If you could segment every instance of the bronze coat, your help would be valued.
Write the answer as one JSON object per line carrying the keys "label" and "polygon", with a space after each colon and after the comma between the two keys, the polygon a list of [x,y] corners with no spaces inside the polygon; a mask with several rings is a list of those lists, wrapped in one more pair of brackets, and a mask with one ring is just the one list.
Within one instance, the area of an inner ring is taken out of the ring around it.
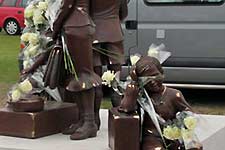
{"label": "bronze coat", "polygon": [[99,41],[100,43],[105,42],[115,42],[122,41],[123,39],[123,34],[121,29],[120,20],[122,20],[126,17],[128,12],[127,7],[127,0],[92,0],[91,7],[91,16],[93,20],[96,25],[96,31],[94,39],[95,40]]}
{"label": "bronze coat", "polygon": [[89,15],[89,8],[90,0],[65,0],[60,11],[58,17],[54,23],[53,27],[55,34],[58,34],[63,27],[65,33],[65,37],[67,46],[73,61],[75,68],[75,70],[78,76],[78,81],[74,80],[73,76],[66,81],[67,90],[75,92],[89,89],[100,84],[101,84],[101,79],[95,74],[93,70],[92,49],[92,44],[94,32],[94,25]]}

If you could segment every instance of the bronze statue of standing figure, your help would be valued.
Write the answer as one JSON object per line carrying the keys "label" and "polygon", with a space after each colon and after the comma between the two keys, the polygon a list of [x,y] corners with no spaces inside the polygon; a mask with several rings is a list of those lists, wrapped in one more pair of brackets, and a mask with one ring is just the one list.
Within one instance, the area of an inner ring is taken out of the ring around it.
{"label": "bronze statue of standing figure", "polygon": [[[96,25],[96,31],[94,37],[94,42],[93,47],[94,51],[93,53],[94,71],[100,76],[102,76],[102,66],[107,64],[108,69],[115,72],[121,72],[121,65],[124,64],[124,60],[123,53],[124,55],[123,40],[123,35],[121,25],[121,21],[125,19],[128,14],[127,4],[127,0],[92,0],[91,7],[91,16],[93,20]],[[95,89],[96,94],[95,99],[95,112],[96,122],[99,128],[100,126],[99,112],[102,96],[103,98],[102,88],[100,86]],[[114,107],[120,105],[121,98],[112,90],[111,93],[111,100]]]}
{"label": "bronze statue of standing figure", "polygon": [[[101,80],[99,76],[94,73],[93,66],[93,62],[92,43],[95,30],[95,26],[90,17],[89,18],[89,13],[91,0],[64,0],[58,16],[53,25],[53,39],[56,39],[59,34],[63,31],[65,36],[65,41],[72,59],[76,72],[78,76],[78,80],[75,79],[74,76],[67,77],[67,79],[65,82],[66,90],[70,91],[74,95],[79,95],[79,101],[78,105],[80,112],[80,120],[78,124],[73,125],[64,131],[65,134],[72,134],[70,137],[72,140],[79,140],[97,136],[96,135],[97,131],[97,127],[95,122],[94,113],[94,100],[95,94],[94,87],[101,85]],[[73,132],[71,133],[71,128]]]}

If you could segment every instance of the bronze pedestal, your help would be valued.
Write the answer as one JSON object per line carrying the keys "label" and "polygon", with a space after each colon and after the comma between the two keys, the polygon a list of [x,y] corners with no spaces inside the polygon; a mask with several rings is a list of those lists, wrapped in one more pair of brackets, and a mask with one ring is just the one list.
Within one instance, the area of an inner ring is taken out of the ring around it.
{"label": "bronze pedestal", "polygon": [[61,131],[61,130],[73,123],[79,122],[78,121],[78,109],[76,104],[69,103],[53,102],[46,102],[45,107],[43,111],[33,113],[31,112],[14,112],[11,107],[7,107],[0,109],[0,135],[13,136],[17,137],[30,138],[34,139],[37,138],[54,134],[62,132]]}
{"label": "bronze pedestal", "polygon": [[137,113],[130,115],[128,115],[124,113],[119,113],[117,110],[117,108],[113,108],[109,110],[108,129],[109,146],[111,149],[112,150],[126,150],[124,149],[131,150],[139,150],[140,148],[140,127],[139,122],[140,124],[140,119]]}

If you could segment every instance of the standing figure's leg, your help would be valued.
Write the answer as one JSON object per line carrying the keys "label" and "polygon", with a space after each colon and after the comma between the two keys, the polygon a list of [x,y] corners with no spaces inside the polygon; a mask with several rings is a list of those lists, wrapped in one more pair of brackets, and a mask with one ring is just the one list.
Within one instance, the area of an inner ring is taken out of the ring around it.
{"label": "standing figure's leg", "polygon": [[67,45],[78,77],[78,81],[73,77],[69,78],[66,85],[66,89],[69,91],[73,92],[74,94],[79,93],[80,93],[80,97],[79,97],[83,110],[83,114],[81,118],[83,119],[82,124],[71,136],[72,141],[73,140],[80,140],[96,136],[97,131],[97,127],[95,123],[94,110],[94,100],[95,92],[94,88],[100,86],[101,84],[101,80],[99,76],[95,73],[94,74],[93,64],[92,41],[92,37],[94,29],[92,26],[88,25],[86,26],[70,28],[65,28],[66,38]]}
{"label": "standing figure's leg", "polygon": [[83,105],[84,111],[84,121],[83,125],[74,132],[70,137],[73,140],[80,140],[92,137],[95,137],[97,134],[97,127],[95,123],[94,106],[94,98],[95,92],[94,88],[88,90],[82,91],[80,99],[81,99]]}
{"label": "standing figure's leg", "polygon": [[82,102],[80,98],[81,96],[81,92],[70,92],[65,90],[66,94],[65,92],[65,102],[76,103],[79,109],[79,119],[78,123],[74,124],[72,124],[68,127],[61,132],[66,135],[70,135],[74,133],[77,129],[83,125],[84,119],[84,110]]}

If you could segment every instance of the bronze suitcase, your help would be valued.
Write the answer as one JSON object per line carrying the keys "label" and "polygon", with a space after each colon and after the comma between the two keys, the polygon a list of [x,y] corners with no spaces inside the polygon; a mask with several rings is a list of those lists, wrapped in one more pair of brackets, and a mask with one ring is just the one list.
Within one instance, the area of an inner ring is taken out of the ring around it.
{"label": "bronze suitcase", "polygon": [[136,113],[130,115],[123,113],[121,113],[117,111],[117,108],[113,108],[109,110],[108,127],[108,134],[109,146],[111,149],[112,150],[139,150],[140,148],[140,119],[138,114]]}
{"label": "bronze suitcase", "polygon": [[61,130],[73,123],[79,122],[78,121],[78,108],[76,104],[69,103],[55,102],[46,102],[44,110],[40,112],[31,113],[27,112],[13,112],[11,108],[7,107],[0,109],[0,135],[4,135],[11,136],[27,138],[32,138],[32,139],[59,133],[61,132]]}

